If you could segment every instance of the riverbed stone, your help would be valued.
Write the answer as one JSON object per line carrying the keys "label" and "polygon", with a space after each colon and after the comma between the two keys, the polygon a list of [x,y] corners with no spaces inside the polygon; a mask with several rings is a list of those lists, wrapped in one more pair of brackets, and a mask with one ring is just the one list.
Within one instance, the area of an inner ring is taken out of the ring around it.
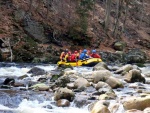
{"label": "riverbed stone", "polygon": [[6,78],[3,83],[3,85],[14,85],[15,83],[15,79],[13,78]]}
{"label": "riverbed stone", "polygon": [[49,86],[43,83],[40,83],[36,84],[30,87],[29,89],[31,89],[41,91],[48,91],[49,90]]}
{"label": "riverbed stone", "polygon": [[61,99],[56,102],[56,103],[58,107],[67,107],[71,104],[70,103],[67,99]]}
{"label": "riverbed stone", "polygon": [[60,77],[56,80],[55,84],[60,87],[66,87],[68,82],[69,84],[70,82],[70,78],[67,76],[62,76]]}
{"label": "riverbed stone", "polygon": [[128,65],[123,66],[119,69],[114,72],[116,74],[124,74],[124,73],[128,72],[133,69],[133,66],[130,64],[126,64]]}
{"label": "riverbed stone", "polygon": [[126,42],[119,41],[117,42],[115,42],[114,47],[115,50],[123,51],[124,48],[126,44],[124,43]]}
{"label": "riverbed stone", "polygon": [[27,73],[31,73],[32,75],[30,76],[35,76],[42,75],[46,74],[46,71],[42,69],[37,67],[33,67],[32,69],[27,72]]}
{"label": "riverbed stone", "polygon": [[89,113],[110,113],[109,109],[104,105],[103,106],[102,102],[98,101],[98,103],[97,101],[93,108],[91,112]]}
{"label": "riverbed stone", "polygon": [[80,78],[82,77],[79,78],[74,82],[74,86],[77,88],[85,87],[85,88],[90,86],[90,83],[84,78]]}
{"label": "riverbed stone", "polygon": [[119,88],[123,88],[124,87],[121,81],[118,79],[112,76],[110,77],[106,80],[106,83],[110,85],[112,89],[113,88],[114,89]]}
{"label": "riverbed stone", "polygon": [[96,90],[100,90],[98,89],[103,88],[111,89],[111,86],[104,82],[100,81],[95,85]]}
{"label": "riverbed stone", "polygon": [[101,62],[97,64],[93,67],[93,71],[104,70],[109,70],[109,69],[106,63],[105,62]]}
{"label": "riverbed stone", "polygon": [[146,113],[140,110],[134,109],[130,109],[132,110],[128,110],[124,113]]}
{"label": "riverbed stone", "polygon": [[145,96],[147,97],[132,97],[127,99],[129,100],[126,100],[123,104],[123,105],[126,110],[135,109],[139,110],[143,110],[148,107],[150,107],[150,96]]}
{"label": "riverbed stone", "polygon": [[67,88],[59,88],[55,91],[54,96],[54,100],[56,100],[56,101],[60,99],[66,99],[70,101],[72,101],[73,100],[75,95],[73,91]]}
{"label": "riverbed stone", "polygon": [[67,83],[67,88],[70,89],[75,89],[74,83]]}
{"label": "riverbed stone", "polygon": [[125,81],[130,83],[137,82],[141,82],[145,83],[145,81],[146,81],[144,77],[142,76],[140,71],[136,69],[132,69],[134,70],[130,70],[129,73],[128,72],[125,76]]}
{"label": "riverbed stone", "polygon": [[105,82],[111,75],[112,77],[112,73],[110,71],[106,70],[101,70],[97,71],[93,71],[92,76],[94,77],[93,80],[94,78],[94,83],[99,83],[97,82],[102,81]]}

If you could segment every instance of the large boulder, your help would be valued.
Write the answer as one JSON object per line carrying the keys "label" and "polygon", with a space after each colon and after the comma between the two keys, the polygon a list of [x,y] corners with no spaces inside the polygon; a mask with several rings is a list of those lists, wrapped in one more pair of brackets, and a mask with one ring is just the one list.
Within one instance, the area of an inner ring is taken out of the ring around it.
{"label": "large boulder", "polygon": [[66,84],[70,82],[70,78],[67,76],[63,76],[59,77],[56,81],[55,84],[60,87],[66,87],[68,85]]}
{"label": "large boulder", "polygon": [[148,107],[150,107],[150,96],[145,96],[147,97],[132,97],[127,99],[129,100],[126,100],[123,104],[123,105],[126,110],[135,109],[139,110],[143,110]]}
{"label": "large boulder", "polygon": [[73,100],[75,95],[73,91],[67,88],[60,88],[56,90],[54,96],[54,100],[56,100],[56,101],[60,99],[66,99],[70,101],[72,101]]}
{"label": "large boulder", "polygon": [[141,82],[145,83],[145,78],[142,76],[140,71],[136,69],[132,69],[134,70],[130,70],[129,73],[128,72],[125,76],[125,81],[132,83],[135,82]]}
{"label": "large boulder", "polygon": [[93,67],[93,71],[104,70],[109,70],[109,69],[106,63],[102,62],[101,62],[97,64]]}
{"label": "large boulder", "polygon": [[127,57],[127,63],[144,63],[145,62],[147,58],[145,52],[141,51],[143,50],[137,49],[134,49],[130,50],[127,54],[126,59]]}
{"label": "large boulder", "polygon": [[95,85],[96,90],[100,90],[98,89],[103,88],[111,89],[111,86],[104,82],[100,81]]}
{"label": "large boulder", "polygon": [[104,105],[103,106],[102,102],[98,101],[94,106],[91,112],[92,113],[110,113],[109,109]]}
{"label": "large boulder", "polygon": [[123,74],[127,72],[128,72],[133,69],[133,66],[130,64],[126,64],[128,65],[123,66],[119,69],[114,72],[117,74],[121,74],[122,73]]}
{"label": "large boulder", "polygon": [[124,113],[146,113],[140,110],[134,109],[130,109],[132,110],[128,110]]}
{"label": "large boulder", "polygon": [[110,71],[106,70],[101,70],[97,71],[93,71],[92,75],[94,80],[94,83],[99,83],[97,82],[102,81],[105,82],[111,75],[112,77],[112,73]]}
{"label": "large boulder", "polygon": [[46,71],[42,69],[37,67],[33,67],[32,69],[27,72],[27,73],[31,73],[33,77],[34,76],[47,74],[46,73]]}
{"label": "large boulder", "polygon": [[74,83],[74,86],[77,88],[82,88],[83,87],[85,88],[91,85],[90,84],[85,78],[80,78],[82,77],[78,78]]}
{"label": "large boulder", "polygon": [[118,79],[112,76],[110,77],[106,80],[106,83],[110,85],[111,87],[111,88],[115,89],[116,88],[123,88],[124,87],[121,81]]}

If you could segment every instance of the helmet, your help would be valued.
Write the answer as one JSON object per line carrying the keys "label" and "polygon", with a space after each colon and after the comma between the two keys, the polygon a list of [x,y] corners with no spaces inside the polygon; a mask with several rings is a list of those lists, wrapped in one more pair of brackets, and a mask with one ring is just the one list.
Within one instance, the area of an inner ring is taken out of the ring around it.
{"label": "helmet", "polygon": [[92,50],[92,53],[96,53],[96,50]]}
{"label": "helmet", "polygon": [[85,53],[88,51],[85,49],[82,51]]}
{"label": "helmet", "polygon": [[77,53],[77,51],[73,52],[76,53]]}
{"label": "helmet", "polygon": [[65,52],[68,52],[68,49],[65,49]]}

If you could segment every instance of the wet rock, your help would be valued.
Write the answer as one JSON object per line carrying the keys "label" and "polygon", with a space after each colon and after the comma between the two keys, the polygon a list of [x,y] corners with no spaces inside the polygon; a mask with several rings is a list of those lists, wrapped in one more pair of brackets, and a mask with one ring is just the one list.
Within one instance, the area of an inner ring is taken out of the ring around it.
{"label": "wet rock", "polygon": [[93,67],[93,71],[104,70],[109,70],[109,69],[106,63],[102,62],[101,62],[97,64]]}
{"label": "wet rock", "polygon": [[98,89],[103,88],[111,89],[110,85],[107,84],[107,83],[100,81],[95,85],[96,90],[100,90]]}
{"label": "wet rock", "polygon": [[124,113],[146,113],[140,110],[134,109],[130,109],[132,110],[128,110]]}
{"label": "wet rock", "polygon": [[21,80],[29,76],[27,75],[23,75],[17,78],[20,79],[21,79]]}
{"label": "wet rock", "polygon": [[85,91],[85,92],[90,93],[95,92],[97,90],[92,86],[90,86],[86,88]]}
{"label": "wet rock", "polygon": [[74,102],[75,106],[80,108],[85,106],[89,104],[90,103],[92,102],[89,100],[88,99],[89,97],[85,95],[76,95],[75,100],[74,98]]}
{"label": "wet rock", "polygon": [[132,97],[127,100],[123,103],[124,108],[128,110],[132,109],[143,110],[148,107],[150,107],[150,96],[147,96],[142,98],[140,97]]}
{"label": "wet rock", "polygon": [[60,99],[66,99],[70,101],[72,101],[73,100],[75,95],[73,91],[67,88],[60,88],[56,90],[54,96],[54,98],[56,101]]}
{"label": "wet rock", "polygon": [[41,77],[36,81],[43,83],[47,81],[47,78],[45,77]]}
{"label": "wet rock", "polygon": [[142,76],[140,71],[136,69],[132,69],[134,70],[130,70],[129,73],[128,72],[125,76],[125,81],[130,83],[137,82],[141,82],[145,83],[145,78]]}
{"label": "wet rock", "polygon": [[42,75],[46,74],[46,71],[42,69],[37,67],[33,67],[32,69],[27,72],[32,74],[32,76]]}
{"label": "wet rock", "polygon": [[146,60],[146,55],[142,50],[138,49],[134,49],[130,50],[127,54],[126,59],[127,57],[127,63],[144,63]]}
{"label": "wet rock", "polygon": [[16,87],[21,87],[25,86],[24,83],[16,82],[15,82],[13,86]]}
{"label": "wet rock", "polygon": [[6,78],[3,83],[3,85],[14,85],[15,81],[15,79],[11,78]]}
{"label": "wet rock", "polygon": [[97,71],[93,71],[92,75],[94,80],[94,83],[98,83],[100,81],[104,81],[105,82],[111,75],[112,77],[112,73],[110,71],[106,70],[101,70]]}
{"label": "wet rock", "polygon": [[49,86],[43,83],[40,83],[36,84],[30,87],[29,89],[31,89],[41,91],[48,91],[49,90]]}
{"label": "wet rock", "polygon": [[92,113],[110,113],[109,109],[99,101],[94,105],[94,106],[91,112]]}
{"label": "wet rock", "polygon": [[61,99],[56,102],[56,103],[58,107],[68,107],[70,104],[71,103],[67,100],[65,99]]}
{"label": "wet rock", "polygon": [[60,79],[59,77],[55,83],[57,86],[62,87],[66,87],[68,85],[66,84],[70,82],[70,78],[67,76],[61,76]]}
{"label": "wet rock", "polygon": [[133,66],[131,64],[127,64],[127,65],[121,67],[121,68],[114,72],[114,73],[119,74],[123,73],[123,74],[127,72],[128,72],[133,69]]}
{"label": "wet rock", "polygon": [[[78,72],[75,70],[67,70],[65,71],[64,72],[64,76],[69,75],[76,74]],[[67,67],[67,69],[68,69],[68,68]],[[69,69],[70,69],[70,68],[69,67]]]}
{"label": "wet rock", "polygon": [[106,100],[115,99],[116,97],[117,96],[113,93],[107,93],[105,94],[101,94],[98,99],[101,100]]}
{"label": "wet rock", "polygon": [[85,87],[89,87],[90,85],[90,84],[86,79],[79,77],[81,78],[79,78],[74,82],[74,86],[77,88]]}
{"label": "wet rock", "polygon": [[106,80],[106,83],[110,85],[111,87],[111,88],[115,89],[116,88],[123,88],[124,87],[121,81],[118,79],[112,76],[110,77]]}

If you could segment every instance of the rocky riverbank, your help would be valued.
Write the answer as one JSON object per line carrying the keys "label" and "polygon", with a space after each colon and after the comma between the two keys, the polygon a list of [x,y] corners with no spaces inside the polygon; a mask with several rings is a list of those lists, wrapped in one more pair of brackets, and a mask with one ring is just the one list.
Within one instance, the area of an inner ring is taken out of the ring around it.
{"label": "rocky riverbank", "polygon": [[[22,100],[26,99],[29,101],[34,100],[43,101],[48,100],[46,101],[50,101],[55,100],[46,107],[46,108],[54,112],[56,109],[56,107],[62,107],[67,108],[71,107],[73,102],[75,108],[81,109],[86,106],[88,106],[88,112],[91,113],[133,113],[137,112],[144,113],[149,113],[150,111],[149,106],[150,108],[150,90],[149,86],[150,82],[149,76],[150,76],[149,70],[149,66],[142,68],[140,68],[136,65],[129,64],[120,66],[112,66],[108,65],[102,62],[91,68],[85,66],[86,70],[81,70],[85,67],[67,68],[53,68],[53,70],[49,71],[46,70],[46,66],[38,67],[33,67],[27,71],[27,74],[17,77],[18,76],[6,78],[5,80],[6,76],[1,78],[1,93],[2,97],[7,96],[3,94],[8,94],[8,97],[1,99],[0,104],[10,107],[12,106],[13,108],[17,107]],[[13,104],[10,104],[12,99],[14,99]],[[5,101],[9,98],[13,98],[8,101]],[[14,100],[18,98],[20,100]],[[27,113],[29,112],[24,112]],[[45,112],[48,113],[50,112]]]}

